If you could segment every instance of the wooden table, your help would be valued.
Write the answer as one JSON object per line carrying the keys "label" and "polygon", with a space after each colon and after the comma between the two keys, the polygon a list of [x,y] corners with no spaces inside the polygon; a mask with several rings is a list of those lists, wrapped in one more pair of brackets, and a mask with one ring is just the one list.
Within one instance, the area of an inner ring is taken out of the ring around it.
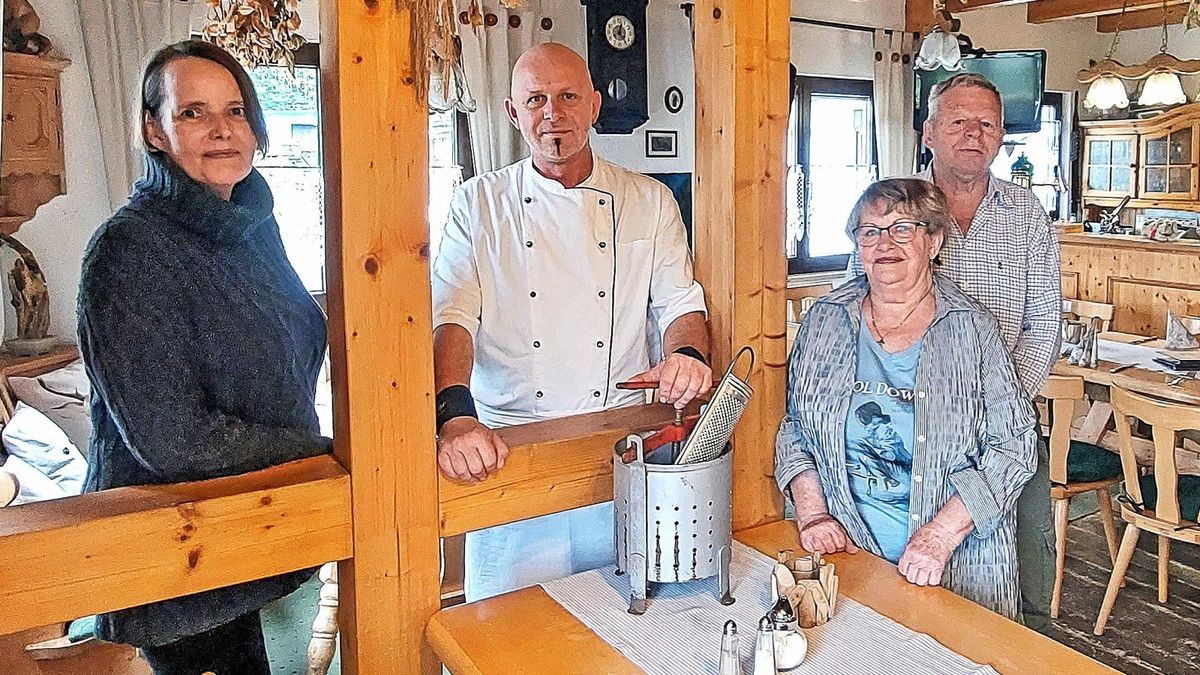
{"label": "wooden table", "polygon": [[[557,603],[544,590],[535,586],[491,599],[443,610],[430,620],[426,636],[438,656],[455,675],[527,673],[582,674],[642,672]],[[1113,673],[1117,672],[1065,646],[960,597],[944,589],[915,587],[902,579],[892,564],[862,551],[854,555],[840,554],[829,557],[837,564],[841,593],[908,627],[927,634],[949,648],[981,664],[989,664],[1002,673]],[[800,549],[794,525],[784,520],[740,532],[737,540],[771,557],[784,548]],[[713,636],[713,653],[719,649],[719,636]]]}
{"label": "wooden table", "polygon": [[[1115,374],[1109,373],[1110,369],[1121,364],[1100,360],[1096,368],[1089,368],[1068,364],[1065,359],[1060,359],[1053,365],[1052,374],[1082,377],[1085,382],[1106,387],[1116,384],[1132,391],[1168,400],[1190,405],[1200,405],[1200,381],[1193,379],[1187,379],[1175,386],[1168,386],[1168,382],[1174,379],[1177,375],[1135,367],[1129,368]],[[1100,335],[1101,339],[1116,342],[1130,343],[1143,338],[1137,335],[1115,332],[1107,332]],[[1165,340],[1156,339],[1141,345],[1149,348],[1160,349],[1165,348]]]}

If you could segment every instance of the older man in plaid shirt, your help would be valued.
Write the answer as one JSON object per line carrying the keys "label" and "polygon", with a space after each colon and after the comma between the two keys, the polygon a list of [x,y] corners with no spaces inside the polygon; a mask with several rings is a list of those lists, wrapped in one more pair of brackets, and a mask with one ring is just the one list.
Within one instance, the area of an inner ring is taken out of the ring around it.
{"label": "older man in plaid shirt", "polygon": [[[940,270],[996,317],[1023,387],[1032,398],[1041,389],[1059,352],[1061,303],[1059,246],[1047,215],[1032,191],[992,177],[989,169],[1003,141],[1002,102],[997,87],[981,76],[962,73],[934,87],[930,96],[929,117],[924,126],[924,143],[933,152],[933,163],[917,177],[935,183],[945,194],[958,227],[947,229]],[[1018,504],[1017,544],[1020,567],[1024,623],[1036,629],[1048,625],[1055,552],[1049,498],[1048,457],[1043,443],[1039,448],[1039,470],[1025,488]],[[862,274],[859,260],[851,258],[849,276]]]}

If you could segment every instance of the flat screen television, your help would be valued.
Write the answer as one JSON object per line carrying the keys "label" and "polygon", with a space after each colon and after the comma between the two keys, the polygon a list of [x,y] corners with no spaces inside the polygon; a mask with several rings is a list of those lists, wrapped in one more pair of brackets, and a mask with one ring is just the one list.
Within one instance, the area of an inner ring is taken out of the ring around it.
{"label": "flat screen television", "polygon": [[941,68],[932,71],[916,70],[914,121],[915,130],[920,131],[928,115],[928,103],[930,90],[938,83],[963,72],[975,73],[983,76],[996,85],[1001,93],[1004,109],[1004,127],[1006,133],[1033,133],[1040,130],[1041,120],[1040,111],[1045,82],[1045,70],[1046,52],[1042,50],[1004,51],[964,55],[961,70],[952,73]]}

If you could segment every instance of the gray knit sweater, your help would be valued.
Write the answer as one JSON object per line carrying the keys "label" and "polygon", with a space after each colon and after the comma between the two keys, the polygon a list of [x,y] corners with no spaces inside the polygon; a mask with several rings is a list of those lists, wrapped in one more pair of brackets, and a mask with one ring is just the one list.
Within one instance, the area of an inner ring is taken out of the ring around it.
{"label": "gray knit sweater", "polygon": [[[320,436],[313,395],[326,344],[325,319],[288,262],[272,212],[274,199],[264,179],[256,170],[237,186],[229,203],[191,179],[166,158],[151,156],[129,202],[97,230],[84,256],[78,311],[80,345],[93,393],[90,408],[93,431],[89,449],[90,468],[85,489],[91,491],[130,485],[182,482],[237,474],[331,451],[331,441]],[[99,638],[142,646],[160,645],[216,627],[290,593],[312,575],[308,570],[101,615],[96,625]],[[186,543],[176,553],[188,557]]]}

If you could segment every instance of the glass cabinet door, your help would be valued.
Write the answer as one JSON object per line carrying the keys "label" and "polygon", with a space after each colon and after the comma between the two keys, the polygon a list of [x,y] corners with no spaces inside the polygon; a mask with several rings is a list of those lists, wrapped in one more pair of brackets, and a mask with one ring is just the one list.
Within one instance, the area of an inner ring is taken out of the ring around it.
{"label": "glass cabinet door", "polygon": [[1095,136],[1086,138],[1085,154],[1086,160],[1084,194],[1091,196],[1117,196],[1132,195],[1135,190],[1135,168],[1136,136],[1127,136]]}
{"label": "glass cabinet door", "polygon": [[1190,125],[1175,129],[1149,134],[1142,137],[1142,146],[1144,159],[1141,196],[1159,199],[1196,199],[1197,193],[1196,183],[1195,140],[1194,126]]}

